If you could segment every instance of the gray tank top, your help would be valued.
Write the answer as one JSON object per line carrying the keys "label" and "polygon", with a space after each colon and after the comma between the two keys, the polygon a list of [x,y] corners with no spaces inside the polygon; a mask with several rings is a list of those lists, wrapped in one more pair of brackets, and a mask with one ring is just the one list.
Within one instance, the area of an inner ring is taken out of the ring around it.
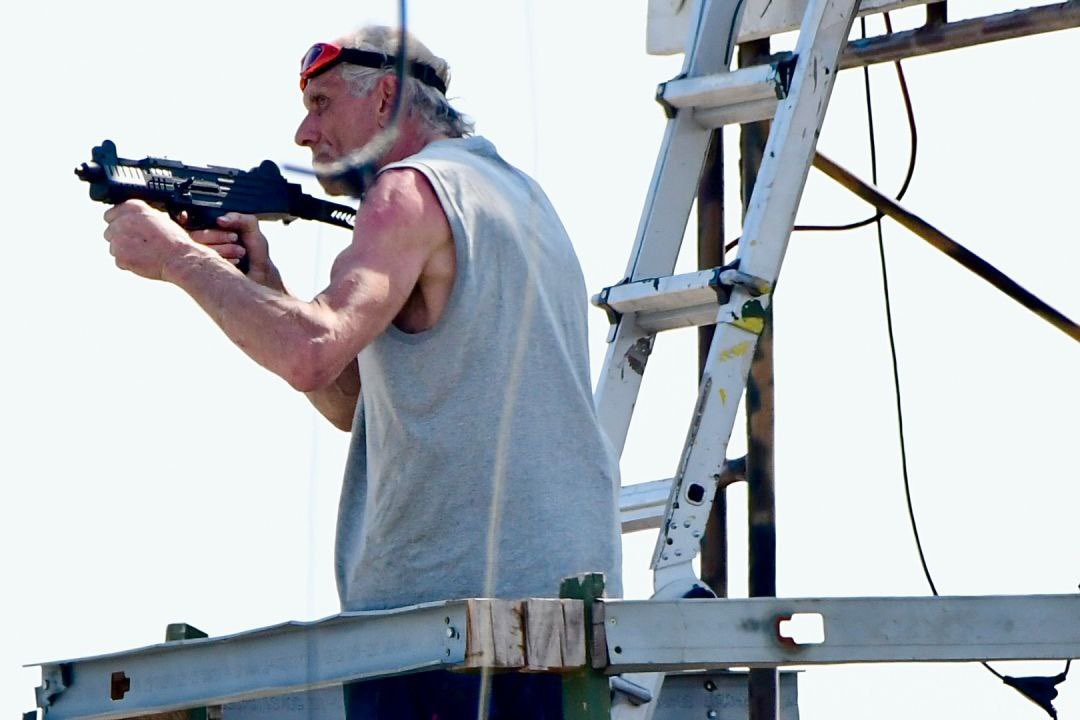
{"label": "gray tank top", "polygon": [[447,307],[434,329],[410,335],[392,325],[358,355],[361,388],[339,509],[336,552],[338,590],[343,610],[380,609],[449,598],[557,596],[561,578],[584,572],[604,572],[609,596],[621,595],[621,547],[617,513],[618,463],[597,421],[591,394],[586,333],[586,291],[580,268],[566,232],[544,193],[533,180],[504,161],[486,139],[474,137],[433,142],[417,154],[384,168],[414,167],[430,181],[449,221],[456,250],[456,278]]}

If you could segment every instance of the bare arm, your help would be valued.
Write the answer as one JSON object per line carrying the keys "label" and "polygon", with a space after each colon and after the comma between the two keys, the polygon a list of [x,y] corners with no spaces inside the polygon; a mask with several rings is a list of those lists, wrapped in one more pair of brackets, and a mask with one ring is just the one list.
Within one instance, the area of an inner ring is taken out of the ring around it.
{"label": "bare arm", "polygon": [[[191,237],[197,242],[213,249],[224,258],[235,264],[241,256],[246,255],[249,261],[248,278],[268,288],[289,296],[278,270],[270,259],[268,243],[265,236],[261,231],[256,216],[231,213],[218,220],[221,230],[192,231]],[[357,363],[355,359],[346,366],[335,380],[324,387],[309,391],[304,394],[319,413],[338,429],[350,432],[360,391],[360,381]]]}
{"label": "bare arm", "polygon": [[[382,174],[359,211],[353,241],[335,260],[329,286],[309,303],[248,279],[211,249],[196,243],[166,216],[136,202],[122,203],[106,213],[106,235],[119,266],[149,278],[169,280],[187,292],[241,349],[253,359],[304,392],[320,391],[337,381],[363,348],[382,333],[403,307],[432,255],[452,242],[446,218],[426,179],[413,170],[396,170]],[[347,392],[350,386],[347,382],[335,392]]]}
{"label": "bare arm", "polygon": [[357,361],[354,357],[352,360],[332,383],[322,388],[304,393],[306,397],[319,412],[338,429],[347,432],[351,431],[361,386]]}

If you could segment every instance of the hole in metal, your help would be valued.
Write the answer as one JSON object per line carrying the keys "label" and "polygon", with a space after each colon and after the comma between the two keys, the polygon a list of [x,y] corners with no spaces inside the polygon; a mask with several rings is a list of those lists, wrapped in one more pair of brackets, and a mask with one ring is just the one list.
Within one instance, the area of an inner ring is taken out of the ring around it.
{"label": "hole in metal", "polygon": [[820,644],[825,641],[824,618],[820,613],[795,613],[787,618],[781,618],[778,624],[779,637],[797,645],[811,645]]}
{"label": "hole in metal", "polygon": [[705,495],[705,489],[703,485],[696,483],[689,484],[687,491],[687,500],[693,504],[698,505],[703,502]]}
{"label": "hole in metal", "polygon": [[110,696],[113,701],[121,700],[130,689],[131,685],[130,680],[122,670],[111,674],[111,679]]}

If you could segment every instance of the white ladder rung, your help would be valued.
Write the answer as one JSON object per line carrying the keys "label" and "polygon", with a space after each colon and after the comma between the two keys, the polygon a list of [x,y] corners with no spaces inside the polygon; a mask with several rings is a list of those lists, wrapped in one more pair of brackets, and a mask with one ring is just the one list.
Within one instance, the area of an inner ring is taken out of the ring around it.
{"label": "white ladder rung", "polygon": [[620,514],[622,533],[628,533],[646,529],[659,528],[664,517],[673,479],[668,478],[654,481],[624,486],[620,489]]}
{"label": "white ladder rung", "polygon": [[712,130],[718,129],[725,126],[739,125],[771,119],[775,116],[779,101],[775,99],[765,99],[726,107],[694,110],[693,119],[703,127]]}
{"label": "white ladder rung", "polygon": [[750,122],[772,117],[775,113],[778,101],[786,96],[787,87],[794,58],[789,58],[774,63],[696,77],[680,78],[663,83],[658,87],[657,100],[672,114],[680,110],[692,110],[696,121],[707,127]]}
{"label": "white ladder rung", "polygon": [[728,300],[732,284],[753,287],[758,295],[769,292],[768,284],[749,277],[730,267],[719,267],[705,270],[670,276],[643,279],[606,288],[592,298],[592,303],[606,311],[614,324],[620,316],[634,314],[636,326],[649,333],[681,327],[715,324],[719,307]]}
{"label": "white ladder rung", "polygon": [[606,288],[592,298],[592,303],[608,312],[610,318],[614,323],[621,315],[634,314],[636,324],[643,330],[651,332],[681,327],[715,323],[719,305],[727,299],[727,289],[720,282],[720,268],[657,278],[649,278]]}
{"label": "white ladder rung", "polygon": [[[673,481],[673,477],[647,482],[621,486],[619,499],[621,527],[624,534],[641,530],[659,528],[664,519]],[[745,480],[746,466],[745,456],[737,459],[729,459],[717,484],[722,487],[737,481]]]}

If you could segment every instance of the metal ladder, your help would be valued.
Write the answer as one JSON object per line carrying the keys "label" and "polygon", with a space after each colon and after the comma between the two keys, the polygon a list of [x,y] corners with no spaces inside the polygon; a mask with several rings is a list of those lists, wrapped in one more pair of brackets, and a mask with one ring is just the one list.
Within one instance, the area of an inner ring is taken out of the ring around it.
{"label": "metal ladder", "polygon": [[[691,568],[703,535],[758,338],[764,327],[772,291],[783,259],[845,44],[858,6],[858,0],[809,0],[793,57],[768,65],[728,71],[745,0],[695,0],[682,75],[660,86],[657,99],[667,110],[669,119],[624,279],[600,292],[592,301],[608,313],[611,324],[606,355],[595,396],[600,421],[615,449],[621,454],[648,358],[658,332],[679,327],[717,323],[696,401],[652,559],[655,599],[713,596]],[[736,262],[721,268],[672,276],[714,127],[762,119],[772,116],[774,120],[745,217]],[[613,719],[651,718],[664,676],[651,673],[624,676],[616,688],[630,680],[629,692],[617,693],[612,712]]]}

